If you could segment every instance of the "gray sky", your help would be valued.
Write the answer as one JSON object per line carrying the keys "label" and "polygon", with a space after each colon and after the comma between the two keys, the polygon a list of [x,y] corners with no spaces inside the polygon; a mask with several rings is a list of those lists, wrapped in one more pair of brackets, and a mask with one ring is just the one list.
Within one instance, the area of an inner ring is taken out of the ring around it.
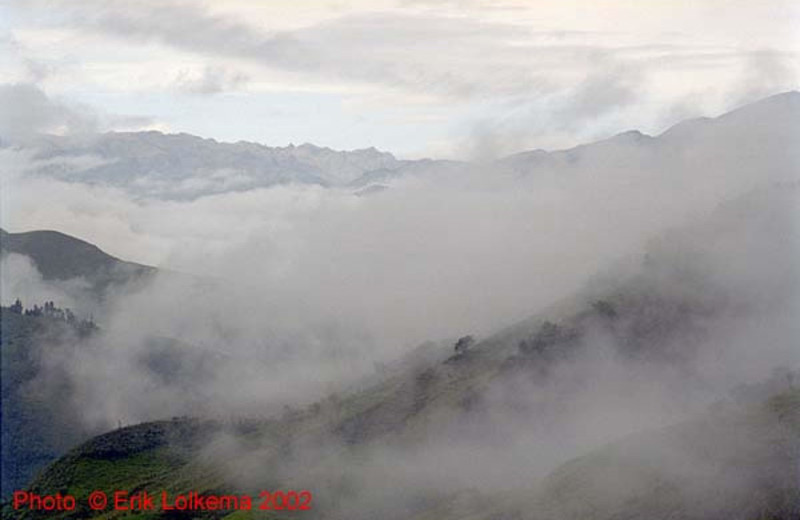
{"label": "gray sky", "polygon": [[[62,112],[84,114],[99,129],[153,128],[173,132],[186,132],[223,140],[251,140],[273,145],[307,142],[345,149],[375,146],[403,156],[468,156],[488,141],[499,155],[530,148],[561,148],[634,128],[655,133],[685,117],[716,114],[758,97],[797,88],[800,68],[800,4],[791,0],[611,1],[568,0],[562,1],[401,0],[201,1],[0,0],[0,72],[6,83],[36,85]],[[57,132],[73,129],[76,120],[54,117],[45,129]]]}

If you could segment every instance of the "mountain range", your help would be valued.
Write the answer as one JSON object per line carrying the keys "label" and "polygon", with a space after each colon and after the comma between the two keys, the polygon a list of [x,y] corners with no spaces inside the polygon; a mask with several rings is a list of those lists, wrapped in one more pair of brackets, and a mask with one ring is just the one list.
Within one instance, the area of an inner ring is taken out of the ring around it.
{"label": "mountain range", "polygon": [[[406,177],[432,177],[476,167],[496,175],[511,174],[526,175],[552,172],[563,174],[584,169],[589,165],[601,164],[614,168],[639,163],[644,167],[659,167],[664,158],[687,146],[702,154],[709,149],[712,155],[696,160],[716,160],[720,167],[745,161],[755,166],[776,150],[800,160],[800,153],[795,145],[800,107],[800,93],[794,91],[773,96],[715,118],[700,118],[681,122],[655,137],[636,131],[625,132],[605,140],[560,151],[528,151],[475,165],[459,161],[426,159],[402,160],[374,148],[350,151],[337,151],[309,144],[272,147],[250,142],[224,143],[187,134],[164,134],[160,132],[113,132],[86,137],[42,136],[30,146],[37,161],[32,168],[34,173],[68,181],[120,188],[134,195],[167,199],[191,199],[213,194],[236,192],[285,184],[294,184],[374,191]],[[720,150],[714,147],[738,138],[747,138],[753,145],[744,149]],[[619,153],[621,147],[636,153]]]}

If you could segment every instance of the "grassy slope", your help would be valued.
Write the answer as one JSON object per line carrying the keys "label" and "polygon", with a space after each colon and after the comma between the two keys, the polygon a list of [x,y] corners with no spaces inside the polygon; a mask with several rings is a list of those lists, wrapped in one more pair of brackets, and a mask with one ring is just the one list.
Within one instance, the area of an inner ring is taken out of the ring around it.
{"label": "grassy slope", "polygon": [[660,431],[634,436],[569,462],[548,478],[531,518],[611,520],[625,518],[660,518],[703,519],[726,518],[789,520],[800,517],[800,389],[794,389],[773,397],[765,402],[740,408],[712,410],[706,416]]}
{"label": "grassy slope", "polygon": [[[283,417],[213,426],[212,430],[225,435],[209,437],[201,453],[197,451],[195,429],[210,431],[196,422],[150,423],[114,431],[77,449],[51,466],[31,486],[42,492],[69,490],[85,495],[90,487],[188,491],[235,490],[257,494],[258,489],[241,488],[234,483],[251,482],[268,489],[313,489],[316,507],[314,518],[332,518],[321,514],[342,500],[359,481],[359,466],[371,446],[416,446],[442,425],[456,424],[493,383],[513,374],[547,378],[547,368],[582,347],[569,338],[589,326],[604,327],[607,333],[618,336],[622,355],[663,357],[673,333],[691,330],[695,321],[713,313],[715,302],[673,285],[669,294],[661,294],[643,280],[637,280],[613,293],[607,300],[617,314],[612,319],[598,312],[590,302],[569,302],[553,309],[546,315],[564,331],[547,340],[542,352],[522,356],[516,347],[521,339],[534,339],[542,327],[542,319],[531,319],[481,342],[465,354],[437,362],[411,363],[389,369],[379,383],[338,398],[334,396],[301,410],[288,411]],[[556,518],[581,518],[587,509],[601,511],[602,504],[591,503],[592,480],[559,478],[557,473],[540,494],[531,487],[530,492],[490,498],[471,491],[450,495],[439,493],[415,498],[415,508],[406,517],[420,520],[458,518]],[[219,461],[231,459],[230,442],[247,450],[235,467],[220,468]],[[152,445],[129,449],[130,439],[148,435],[163,438]],[[597,468],[611,463],[628,464],[628,458],[616,455],[598,456]],[[111,456],[92,447],[100,438],[119,451]],[[692,352],[669,352],[672,363]],[[691,346],[684,333],[679,344]],[[624,518],[619,516],[598,514],[597,518]],[[639,490],[646,497],[649,488]],[[630,511],[636,511],[635,499]]]}
{"label": "grassy slope", "polygon": [[[546,377],[548,364],[570,356],[574,346],[569,337],[587,326],[599,326],[617,339],[625,355],[677,362],[691,355],[696,327],[717,310],[721,300],[688,273],[675,278],[655,256],[639,278],[611,291],[600,290],[617,315],[612,319],[597,313],[589,301],[565,302],[546,313],[547,318],[557,323],[561,331],[535,356],[521,356],[517,349],[520,340],[535,338],[543,323],[539,316],[484,340],[465,355],[440,363],[411,365],[390,371],[380,383],[339,398],[331,398],[273,420],[256,420],[225,426],[227,438],[247,447],[246,464],[223,471],[213,462],[226,459],[226,437],[216,438],[195,458],[180,450],[176,460],[174,446],[184,446],[183,440],[130,454],[123,451],[112,466],[77,451],[54,465],[32,484],[36,489],[51,490],[108,481],[127,468],[116,484],[131,489],[181,482],[199,491],[225,488],[233,482],[256,482],[267,488],[314,488],[315,500],[322,508],[343,497],[356,482],[361,457],[370,446],[390,444],[413,446],[439,424],[452,424],[470,410],[472,398],[480,398],[485,388],[513,372],[528,372],[533,377]],[[684,497],[674,475],[661,475],[659,466],[643,456],[626,456],[634,445],[644,454],[651,442],[659,449],[658,434],[650,440],[625,439],[623,448],[608,448],[569,464],[551,477],[540,491],[532,483],[528,492],[500,497],[485,497],[470,491],[449,496],[421,497],[420,507],[408,513],[409,518],[516,518],[642,518],[645,506],[682,508],[681,501],[689,500],[687,511],[706,497]],[[730,442],[755,447],[749,456],[756,462],[772,453],[769,446],[763,447],[757,420],[752,428],[739,428],[734,421],[719,430],[741,431],[743,436]],[[623,493],[605,504],[606,494],[600,492],[608,474],[617,475],[610,480],[631,479],[631,486],[621,486]],[[692,435],[684,435],[689,460],[715,444],[693,444]],[[725,417],[715,415],[706,432],[714,432],[713,424],[725,424]],[[63,466],[86,465],[85,472],[64,472]],[[711,468],[729,452],[722,451],[707,464]],[[761,411],[757,415],[770,424],[775,415]],[[797,416],[789,397],[789,406],[783,413]],[[750,467],[748,462],[733,463],[735,467]],[[121,432],[111,432],[109,439],[117,439]],[[672,334],[679,334],[681,341],[672,341]],[[707,497],[715,496],[716,490],[708,489]],[[595,471],[593,479],[580,476]],[[140,468],[141,458],[149,462]]]}
{"label": "grassy slope", "polygon": [[795,388],[774,396],[766,401],[741,407],[729,405],[710,410],[706,415],[666,429],[634,435],[569,461],[552,473],[540,484],[532,485],[527,491],[513,492],[501,497],[463,493],[412,520],[487,520],[500,518],[522,520],[723,520],[795,520],[800,517],[800,389]]}
{"label": "grassy slope", "polygon": [[[540,486],[532,483],[528,491],[510,492],[505,496],[486,496],[471,490],[441,498],[411,517],[415,520],[487,520],[492,518],[547,519],[703,519],[726,518],[794,520],[800,512],[800,491],[796,474],[800,458],[800,390],[794,388],[763,402],[745,406],[725,405],[691,421],[662,430],[635,435],[572,460],[553,472]],[[62,458],[37,479],[30,489],[40,493],[60,491],[83,497],[92,489],[118,489],[181,492],[234,492],[222,474],[198,450],[223,427],[215,423],[185,420],[177,420],[129,427],[98,437]],[[295,419],[296,425],[271,423],[265,426],[277,447],[284,436],[303,435],[306,420]],[[257,443],[263,440],[262,435],[240,429],[237,434]],[[229,518],[255,518],[258,514],[238,512]],[[297,512],[285,516],[302,519]],[[274,456],[286,456],[276,449]]]}

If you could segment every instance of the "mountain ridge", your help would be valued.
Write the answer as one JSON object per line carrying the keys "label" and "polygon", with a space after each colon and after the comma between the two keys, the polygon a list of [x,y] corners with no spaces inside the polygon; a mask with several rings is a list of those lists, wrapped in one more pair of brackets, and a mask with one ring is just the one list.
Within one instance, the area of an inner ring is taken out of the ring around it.
{"label": "mountain ridge", "polygon": [[0,251],[4,255],[14,253],[30,257],[45,280],[66,280],[79,277],[96,278],[108,278],[108,282],[115,280],[123,281],[125,277],[136,277],[154,273],[156,268],[122,260],[106,253],[97,246],[89,242],[61,232],[52,230],[35,230],[24,232],[12,233],[0,228]]}
{"label": "mountain ridge", "polygon": [[[35,147],[37,158],[46,163],[33,169],[36,173],[67,181],[110,186],[124,189],[138,196],[183,200],[208,195],[290,184],[361,190],[371,185],[382,185],[407,176],[427,176],[471,165],[467,162],[439,159],[399,159],[390,153],[373,147],[342,151],[307,143],[297,146],[274,147],[249,141],[225,142],[184,133],[145,132],[110,132],[80,139],[53,135],[42,136]],[[632,129],[607,138],[557,150],[525,150],[490,161],[488,165],[502,171],[525,172],[564,167],[586,158],[613,156],[613,147],[645,145],[657,149],[707,137],[722,128],[731,127],[727,131],[752,133],[753,139],[761,139],[763,128],[776,123],[792,132],[800,109],[800,92],[789,91],[738,107],[715,117],[701,117],[680,122],[654,136]]]}

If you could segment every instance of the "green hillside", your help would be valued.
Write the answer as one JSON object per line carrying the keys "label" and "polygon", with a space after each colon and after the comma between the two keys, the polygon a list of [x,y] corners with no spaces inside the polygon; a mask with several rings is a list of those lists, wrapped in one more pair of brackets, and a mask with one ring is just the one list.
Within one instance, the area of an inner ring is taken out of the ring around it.
{"label": "green hillside", "polygon": [[763,402],[743,407],[723,406],[691,421],[663,430],[628,438],[569,462],[548,477],[543,486],[541,501],[535,505],[541,514],[532,517],[563,520],[576,519],[607,520],[623,518],[660,518],[703,519],[726,518],[785,520],[800,519],[800,390],[795,388],[774,396]]}
{"label": "green hillside", "polygon": [[[534,482],[500,495],[471,490],[437,494],[418,501],[405,515],[389,514],[391,518],[455,520],[504,518],[535,519],[693,519],[726,518],[794,520],[800,512],[800,488],[797,484],[800,434],[800,390],[793,388],[762,402],[743,406],[728,404],[677,426],[629,437],[565,463],[541,483]],[[41,494],[59,492],[75,494],[80,504],[91,490],[149,490],[154,494],[166,489],[171,495],[191,491],[216,494],[249,492],[257,495],[258,490],[235,486],[236,477],[214,465],[212,454],[224,437],[233,436],[251,448],[263,470],[259,482],[274,489],[301,486],[314,490],[314,515],[304,516],[300,512],[284,513],[287,518],[338,518],[336,500],[346,500],[348,473],[357,472],[360,448],[348,451],[352,464],[341,468],[338,482],[315,480],[315,471],[327,476],[324,459],[317,459],[317,468],[304,468],[296,475],[281,481],[277,478],[289,465],[308,461],[294,451],[315,436],[319,422],[308,412],[279,421],[236,425],[184,419],[138,425],[102,435],[74,450],[54,464],[34,481],[29,489]],[[55,518],[54,514],[15,514],[7,507],[4,515],[10,518]],[[358,403],[347,400],[339,406],[341,414]],[[92,513],[84,509],[62,517],[76,518]],[[200,517],[228,517],[219,511]],[[229,518],[259,516],[237,512]],[[150,514],[152,518],[170,518],[168,514]],[[95,516],[108,518],[122,516],[118,513]]]}
{"label": "green hillside", "polygon": [[[79,443],[103,431],[87,427],[83,420],[83,403],[76,396],[75,381],[67,366],[61,365],[85,349],[91,350],[91,341],[113,341],[91,321],[76,317],[69,309],[63,309],[47,304],[28,308],[0,307],[0,375],[2,402],[2,449],[0,489],[4,498],[29,483],[37,472]],[[190,395],[195,394],[204,377],[208,377],[216,355],[166,337],[147,337],[139,361],[143,373],[157,381],[162,390],[180,388]]]}
{"label": "green hillside", "polygon": [[[639,427],[624,427],[576,449],[561,428],[550,431],[552,446],[567,448],[542,466],[541,474],[523,471],[503,476],[502,485],[480,487],[482,471],[490,472],[493,461],[480,451],[520,458],[513,469],[539,464],[508,436],[508,427],[522,432],[556,417],[620,411],[590,398],[601,389],[590,368],[607,362],[619,371],[609,374],[616,381],[634,372],[642,377],[617,392],[646,392],[651,384],[707,384],[702,364],[696,364],[713,337],[711,354],[720,358],[740,326],[756,324],[750,363],[759,352],[757,340],[792,342],[784,323],[766,320],[773,314],[791,314],[798,283],[783,212],[795,209],[798,190],[780,188],[757,192],[720,210],[705,221],[661,236],[637,264],[530,318],[476,342],[463,335],[446,353],[433,344],[383,368],[379,375],[346,391],[270,417],[180,418],[136,425],[109,432],[84,443],[47,467],[28,486],[35,494],[70,493],[84,505],[91,490],[161,493],[248,494],[256,498],[261,490],[312,490],[314,507],[308,512],[264,512],[265,516],[308,519],[387,520],[625,520],[797,520],[800,507],[800,396],[789,365],[787,376],[706,409],[688,419],[657,422],[668,427],[641,432]],[[128,512],[79,510],[63,513],[14,511],[6,504],[5,518],[112,518],[131,516]],[[150,511],[138,516],[152,518],[252,518],[262,511],[211,511],[185,513]],[[570,410],[576,388],[600,411],[585,406]],[[663,371],[681,375],[673,379],[650,381]],[[160,374],[165,381],[181,380],[179,371]],[[179,356],[169,365],[178,370],[188,362]],[[202,385],[205,373],[197,371],[194,383]],[[468,465],[472,474],[464,480],[459,473]],[[747,237],[746,249],[730,247]],[[183,374],[183,382],[192,383],[191,371]],[[744,287],[730,282],[746,279]]]}
{"label": "green hillside", "polygon": [[[389,468],[376,470],[375,453],[397,453],[414,457],[430,439],[459,424],[491,424],[492,405],[514,410],[513,392],[504,403],[489,400],[494,388],[519,380],[544,384],[556,368],[586,350],[586,335],[600,331],[617,339],[617,355],[638,362],[654,359],[678,367],[693,354],[692,338],[702,337],[702,321],[717,310],[718,301],[674,286],[662,293],[636,279],[605,300],[577,301],[552,309],[548,319],[529,320],[440,361],[408,362],[389,368],[382,382],[341,396],[334,395],[301,409],[286,409],[281,417],[215,421],[177,419],[128,427],[102,435],[77,448],[47,468],[29,486],[35,493],[71,493],[83,504],[90,490],[147,490],[154,494],[198,492],[202,494],[248,493],[256,497],[261,489],[313,490],[314,511],[283,513],[292,518],[369,518],[375,513],[386,519],[578,519],[723,518],[735,508],[748,514],[736,518],[788,520],[798,502],[796,472],[800,434],[800,392],[791,389],[765,402],[722,405],[684,424],[627,438],[566,463],[543,481],[516,481],[500,494],[480,490],[391,484],[404,481]],[[55,514],[15,513],[6,509],[8,517],[53,518]],[[77,518],[92,512],[81,509],[63,517]],[[200,517],[219,518],[222,512],[204,512]],[[121,512],[105,512],[104,517],[123,516]],[[387,481],[371,478],[377,470]],[[252,515],[239,511],[231,518]]]}
{"label": "green hillside", "polygon": [[[722,298],[677,282],[667,287],[647,283],[652,266],[599,299],[575,299],[454,353],[418,353],[386,368],[379,382],[270,417],[209,420],[181,418],[126,427],[92,439],[48,466],[28,487],[39,494],[72,493],[82,505],[92,490],[162,493],[241,494],[257,497],[260,490],[312,490],[314,499],[312,512],[237,512],[209,511],[185,516],[156,511],[141,514],[140,518],[254,518],[276,518],[353,519],[381,517],[385,520],[596,519],[698,519],[794,520],[800,502],[797,469],[800,458],[800,393],[788,383],[770,400],[749,398],[740,403],[723,403],[684,424],[627,437],[568,462],[543,479],[511,480],[506,490],[463,489],[437,481],[432,485],[414,481],[414,463],[435,464],[436,452],[425,455],[432,438],[446,441],[450,431],[464,432],[471,427],[494,429],[493,408],[505,410],[503,420],[512,421],[538,414],[516,392],[543,390],[559,369],[585,354],[598,334],[613,340],[615,356],[630,363],[687,369],[706,335],[704,324],[727,307]],[[123,512],[78,510],[66,513],[13,511],[6,505],[4,518],[69,518],[130,516]]]}
{"label": "green hillside", "polygon": [[47,383],[49,387],[46,391],[37,384],[37,377],[44,377],[41,354],[45,351],[56,353],[72,348],[90,333],[89,329],[81,327],[81,322],[71,323],[48,316],[36,316],[13,312],[4,306],[0,311],[0,375],[2,404],[2,495],[7,496],[12,490],[22,488],[38,470],[92,433],[87,431],[76,414],[67,412],[71,405],[69,401],[69,381],[52,372],[48,373]]}

